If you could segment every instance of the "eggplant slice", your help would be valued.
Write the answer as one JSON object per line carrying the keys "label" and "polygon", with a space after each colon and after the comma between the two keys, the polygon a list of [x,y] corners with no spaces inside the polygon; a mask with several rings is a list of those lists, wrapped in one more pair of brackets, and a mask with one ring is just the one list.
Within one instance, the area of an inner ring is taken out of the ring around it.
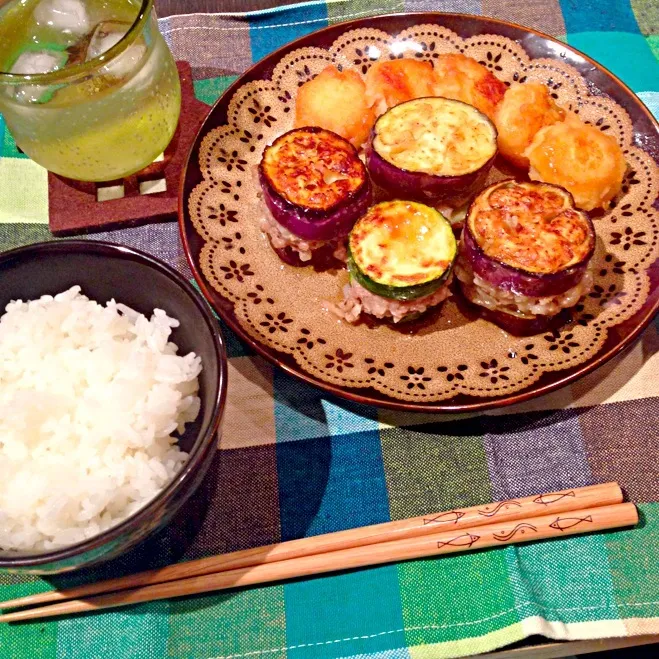
{"label": "eggplant slice", "polygon": [[259,168],[259,175],[265,203],[276,222],[296,236],[308,241],[324,241],[333,240],[347,236],[357,218],[365,212],[372,200],[371,187],[367,172],[355,149],[349,142],[333,132],[317,127],[306,127],[292,130],[279,137],[265,149]]}
{"label": "eggplant slice", "polygon": [[552,184],[506,180],[488,187],[471,203],[463,231],[456,271],[463,293],[468,300],[491,311],[511,315],[522,320],[536,321],[539,316],[551,317],[574,305],[591,289],[593,279],[587,268],[595,249],[595,233],[593,225],[586,213],[576,210],[570,192]]}
{"label": "eggplant slice", "polygon": [[476,108],[460,101],[439,97],[425,97],[401,103],[381,115],[375,124],[367,148],[367,165],[374,182],[394,197],[417,200],[427,203],[444,203],[460,205],[483,184],[497,154],[497,132],[492,122]]}

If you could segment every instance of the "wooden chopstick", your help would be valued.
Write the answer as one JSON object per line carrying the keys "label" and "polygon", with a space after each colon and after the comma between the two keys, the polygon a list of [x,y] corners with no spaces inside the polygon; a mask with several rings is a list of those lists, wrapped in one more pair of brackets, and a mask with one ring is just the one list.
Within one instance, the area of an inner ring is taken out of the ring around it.
{"label": "wooden chopstick", "polygon": [[467,508],[453,510],[290,541],[196,560],[64,590],[42,593],[0,602],[0,610],[66,600],[197,576],[270,563],[311,555],[433,533],[445,528],[453,530],[484,525],[495,521],[500,522],[516,520],[548,513],[557,513],[576,509],[615,504],[623,501],[623,493],[616,482],[602,484],[542,494]]}
{"label": "wooden chopstick", "polygon": [[571,535],[633,525],[638,521],[637,508],[631,503],[618,504],[527,518],[522,521],[515,520],[436,533],[302,557],[174,581],[101,595],[84,600],[78,599],[1,615],[0,622],[15,622],[47,617],[92,611],[149,601],[178,597],[338,571],[456,552]]}

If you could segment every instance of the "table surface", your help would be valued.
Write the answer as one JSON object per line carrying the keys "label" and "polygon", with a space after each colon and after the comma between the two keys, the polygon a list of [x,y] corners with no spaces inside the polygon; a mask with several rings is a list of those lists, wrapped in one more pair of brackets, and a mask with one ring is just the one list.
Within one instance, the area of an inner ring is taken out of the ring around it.
{"label": "table surface", "polygon": [[[572,386],[513,409],[464,418],[396,414],[344,403],[290,379],[249,352],[225,327],[230,359],[230,389],[226,416],[203,526],[188,506],[195,540],[178,550],[182,530],[174,528],[92,577],[160,564],[173,556],[186,559],[437,510],[615,479],[639,505],[645,522],[637,531],[564,541],[565,552],[543,545],[498,550],[255,589],[229,597],[213,596],[10,631],[0,627],[0,652],[3,656],[94,657],[111,650],[118,658],[169,655],[195,658],[368,656],[380,659],[431,659],[477,653],[518,641],[514,648],[493,652],[495,657],[558,657],[659,641],[659,540],[659,470],[657,456],[659,397],[659,337],[655,323],[631,350]],[[656,3],[643,1],[503,0],[356,0],[306,4],[306,9],[287,9],[274,0],[155,0],[162,31],[175,54],[192,62],[196,95],[210,104],[256,58],[304,32],[347,15],[433,9],[490,15],[528,25],[558,37],[593,56],[628,82],[655,114],[659,108],[659,10]],[[14,205],[22,219],[12,221],[3,203],[28,166],[5,134],[0,170],[5,186],[0,192],[0,250],[50,238],[42,213]],[[150,250],[190,276],[174,224],[90,235]],[[0,594],[26,592],[49,584],[0,577]],[[519,641],[538,633],[572,642]],[[219,18],[191,16],[215,11],[234,15]],[[106,640],[121,628],[125,637]]]}

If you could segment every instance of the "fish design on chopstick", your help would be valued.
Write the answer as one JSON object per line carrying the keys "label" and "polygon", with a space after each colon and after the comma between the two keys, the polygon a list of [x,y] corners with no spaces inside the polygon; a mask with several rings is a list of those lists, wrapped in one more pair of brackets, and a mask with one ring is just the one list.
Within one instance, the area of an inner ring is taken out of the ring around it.
{"label": "fish design on chopstick", "polygon": [[532,502],[547,506],[551,504],[555,503],[565,498],[570,497],[574,498],[576,496],[574,491],[569,491],[567,492],[538,495]]}
{"label": "fish design on chopstick", "polygon": [[469,548],[477,542],[480,538],[480,536],[468,533],[463,534],[455,537],[445,542],[439,541],[437,543],[437,548],[440,549],[443,547],[447,546],[465,548]]}
{"label": "fish design on chopstick", "polygon": [[444,524],[457,523],[465,514],[463,511],[453,511],[445,512],[433,517],[425,518],[423,520],[423,525],[434,524]]}
{"label": "fish design on chopstick", "polygon": [[593,519],[591,515],[581,518],[565,518],[557,517],[555,521],[550,524],[549,523],[549,527],[557,530],[562,531],[572,528],[580,524],[585,523],[593,523]]}
{"label": "fish design on chopstick", "polygon": [[505,509],[513,507],[522,507],[521,503],[515,500],[509,500],[511,501],[499,502],[491,511],[487,505],[483,510],[478,510],[479,514],[486,517],[492,517],[500,512]]}
{"label": "fish design on chopstick", "polygon": [[511,540],[517,533],[524,534],[526,530],[537,532],[537,528],[531,524],[527,523],[518,523],[513,529],[506,533],[503,532],[499,534],[493,534],[494,538],[499,541],[504,542]]}

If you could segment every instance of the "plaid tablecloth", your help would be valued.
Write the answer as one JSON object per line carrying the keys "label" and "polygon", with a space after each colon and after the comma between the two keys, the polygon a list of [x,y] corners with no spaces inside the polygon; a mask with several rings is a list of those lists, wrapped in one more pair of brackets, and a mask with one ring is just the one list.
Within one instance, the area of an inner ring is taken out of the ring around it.
{"label": "plaid tablecloth", "polygon": [[[487,651],[537,633],[561,640],[659,633],[659,340],[655,324],[629,352],[572,386],[522,406],[470,417],[405,415],[348,404],[295,381],[248,351],[225,327],[230,359],[230,388],[223,434],[207,485],[168,530],[118,561],[92,572],[53,579],[0,575],[0,599],[181,560],[461,506],[616,479],[639,506],[644,521],[637,529],[419,561],[239,591],[137,606],[102,614],[17,626],[0,626],[1,658],[189,657],[196,659],[364,657],[387,659],[451,657]],[[308,2],[303,6],[232,16],[195,13],[160,18],[160,27],[177,58],[192,62],[197,96],[210,103],[250,64],[291,39],[331,23],[376,13],[419,10],[458,11],[504,18],[553,34],[597,59],[627,82],[656,115],[659,111],[659,4],[650,0],[361,0],[344,2]],[[48,239],[46,172],[20,154],[0,118],[0,250]],[[150,251],[190,276],[174,223],[93,235]],[[208,1],[189,0],[177,4],[167,0],[165,11],[208,11]]]}

